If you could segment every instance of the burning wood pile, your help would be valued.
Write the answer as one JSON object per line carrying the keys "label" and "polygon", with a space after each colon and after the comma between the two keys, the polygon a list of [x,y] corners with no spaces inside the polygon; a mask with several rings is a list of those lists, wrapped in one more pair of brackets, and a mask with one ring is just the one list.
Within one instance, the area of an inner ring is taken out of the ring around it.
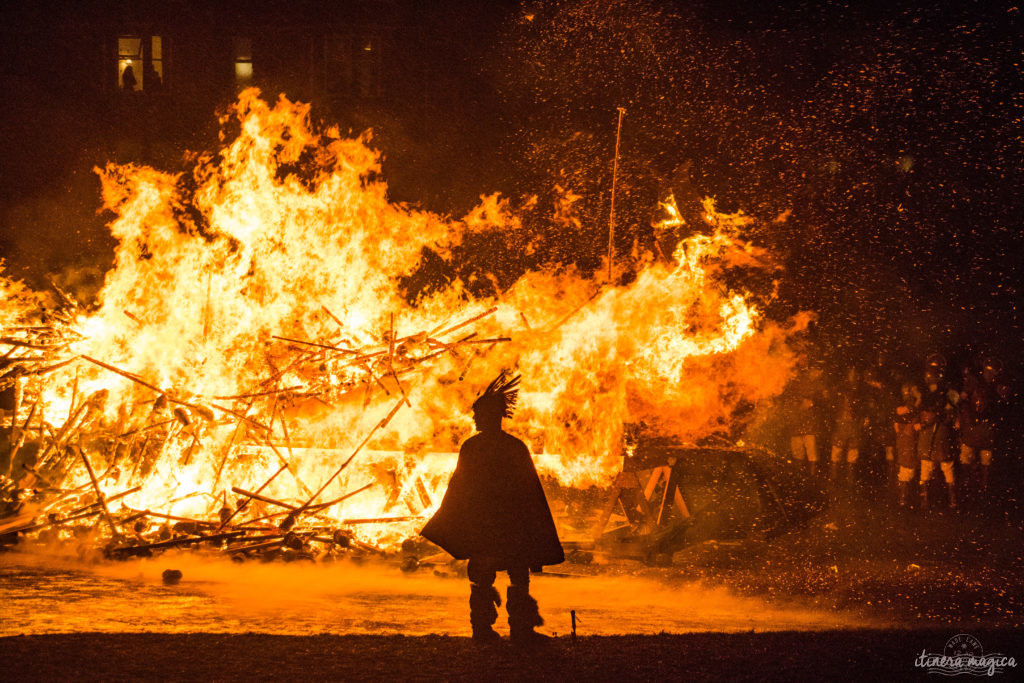
{"label": "burning wood pile", "polygon": [[[352,527],[422,521],[422,512],[435,506],[420,479],[416,482],[423,506],[418,514],[371,517],[329,517],[329,510],[375,486],[391,483],[388,498],[398,497],[394,479],[372,481],[332,498],[324,494],[379,431],[385,429],[400,409],[411,404],[406,387],[438,357],[446,354],[469,368],[478,346],[484,353],[509,337],[481,338],[467,328],[496,311],[492,308],[453,324],[449,321],[412,335],[396,335],[394,319],[379,346],[349,348],[341,338],[302,340],[273,335],[277,361],[271,374],[256,382],[249,393],[204,400],[185,389],[163,390],[141,376],[84,354],[62,357],[81,335],[74,331],[69,315],[52,315],[52,324],[6,328],[0,342],[10,348],[2,358],[4,372],[0,384],[5,408],[8,458],[0,458],[0,538],[12,543],[19,534],[31,534],[41,540],[61,536],[87,536],[110,559],[144,556],[169,548],[213,547],[234,557],[307,558],[336,553],[382,554],[386,550],[356,538]],[[331,475],[312,491],[297,470],[284,405],[299,400],[317,399],[332,393],[327,366],[333,359],[345,368],[357,368],[364,376],[348,382],[340,393],[360,392],[365,407],[377,391],[395,401],[389,412],[373,426]],[[221,449],[210,490],[194,491],[181,498],[150,502],[146,510],[126,503],[144,487],[126,484],[146,478],[169,455],[171,443],[188,443],[176,456],[177,465],[185,468],[216,427],[230,427],[231,436]],[[47,375],[76,363],[87,363],[132,382],[144,396],[141,410],[119,410],[117,421],[102,419],[110,393],[105,388],[86,395],[73,386],[68,415],[47,421],[42,410]],[[231,496],[215,494],[228,459],[243,444],[269,450],[278,465],[253,491],[231,484]],[[290,477],[302,498],[283,500],[268,495],[265,490],[281,476]],[[190,497],[204,501],[190,517],[163,511]],[[280,386],[286,373],[297,373],[309,379],[303,386]],[[322,312],[342,329],[342,322],[324,306]],[[76,486],[78,471],[88,474],[84,482]]]}
{"label": "burning wood pile", "polygon": [[[640,419],[693,441],[721,429],[736,411],[780,393],[795,361],[786,339],[809,321],[806,315],[781,324],[764,319],[750,292],[730,287],[738,271],[772,269],[770,257],[739,236],[749,217],[720,213],[706,200],[702,226],[685,226],[671,199],[664,206],[669,218],[650,227],[678,239],[673,257],[637,256],[625,284],[551,264],[520,264],[509,287],[488,271],[460,279],[433,273],[422,290],[408,291],[410,277],[425,270],[424,253],[436,261],[454,260],[466,234],[522,243],[522,225],[506,200],[491,195],[460,221],[391,202],[380,176],[380,158],[364,138],[344,139],[336,129],[313,131],[307,106],[282,99],[270,106],[251,89],[235,104],[235,137],[215,153],[195,155],[192,173],[175,175],[144,167],[117,164],[98,171],[117,249],[100,291],[83,306],[54,281],[49,292],[36,292],[0,274],[0,387],[5,395],[0,431],[0,536],[87,540],[115,558],[175,547],[212,545],[237,557],[384,552],[402,547],[441,500],[460,443],[473,432],[467,407],[498,369],[514,367],[524,380],[513,431],[529,444],[540,473],[565,486],[609,486],[621,469],[622,424]],[[566,206],[557,206],[552,231],[585,229]]]}

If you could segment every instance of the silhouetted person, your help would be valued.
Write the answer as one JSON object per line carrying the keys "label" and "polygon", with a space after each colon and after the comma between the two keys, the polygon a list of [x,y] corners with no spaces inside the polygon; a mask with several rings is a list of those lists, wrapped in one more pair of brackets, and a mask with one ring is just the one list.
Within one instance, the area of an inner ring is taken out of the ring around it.
{"label": "silhouetted person", "polygon": [[137,83],[133,67],[129,65],[127,65],[122,73],[122,87],[125,92],[132,93],[135,91]]}
{"label": "silhouetted person", "polygon": [[853,480],[853,471],[858,461],[864,438],[865,412],[863,402],[863,389],[856,368],[850,367],[837,396],[834,411],[830,475],[834,484],[840,481],[840,472],[846,481]]}
{"label": "silhouetted person", "polygon": [[546,638],[533,630],[543,623],[536,601],[529,595],[529,573],[542,567],[563,562],[564,555],[546,499],[528,449],[523,442],[501,430],[502,417],[511,417],[518,391],[519,376],[511,378],[503,371],[473,404],[473,418],[479,433],[468,439],[461,447],[457,465],[439,509],[420,533],[458,559],[468,559],[468,577],[471,583],[470,616],[474,640],[497,640],[500,636],[492,629],[501,600],[493,585],[498,571],[507,571],[510,579],[507,597],[508,620],[512,641],[523,643],[537,642]]}
{"label": "silhouetted person", "polygon": [[961,393],[959,421],[961,446],[960,453],[960,462],[962,469],[968,471],[973,484],[974,494],[987,494],[989,485],[989,474],[995,451],[1004,447],[1000,434],[1000,410],[1003,398],[1009,393],[1005,383],[1001,381],[1002,363],[996,359],[986,359],[982,365],[982,375],[965,384],[965,388]]}
{"label": "silhouetted person", "polygon": [[904,383],[901,388],[901,404],[895,408],[893,419],[896,436],[895,443],[898,468],[897,477],[899,508],[906,508],[909,503],[911,485],[920,465],[918,448],[919,416],[921,400],[921,393],[913,383]]}
{"label": "silhouetted person", "polygon": [[919,416],[918,455],[920,463],[920,485],[921,509],[928,509],[931,480],[936,465],[941,469],[947,485],[949,509],[953,510],[957,508],[957,495],[953,460],[952,456],[950,426],[943,416],[942,406],[923,400]]}
{"label": "silhouetted person", "polygon": [[146,62],[143,67],[144,82],[145,92],[151,94],[158,94],[162,88],[162,80],[159,74],[150,62]]}
{"label": "silhouetted person", "polygon": [[897,397],[883,377],[882,370],[877,366],[866,368],[864,375],[863,395],[865,419],[865,445],[868,455],[875,465],[885,465],[884,476],[886,480],[895,480],[896,474],[895,449],[895,433],[892,427],[892,421],[897,403]]}
{"label": "silhouetted person", "polygon": [[821,382],[821,368],[817,363],[809,361],[807,357],[801,357],[796,378],[787,387],[790,444],[793,458],[798,461],[807,461],[811,475],[817,474],[817,469],[819,456],[817,435],[821,432],[821,407],[824,402],[823,389]]}

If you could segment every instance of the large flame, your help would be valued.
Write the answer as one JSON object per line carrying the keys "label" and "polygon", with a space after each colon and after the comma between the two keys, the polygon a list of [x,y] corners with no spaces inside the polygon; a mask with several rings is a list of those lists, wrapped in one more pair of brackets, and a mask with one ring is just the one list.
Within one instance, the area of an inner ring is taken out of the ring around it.
{"label": "large flame", "polygon": [[[265,495],[294,502],[307,500],[369,434],[369,444],[317,500],[324,501],[372,485],[326,512],[333,521],[426,514],[439,502],[459,444],[473,429],[466,411],[476,393],[503,367],[515,367],[523,376],[519,413],[507,428],[527,440],[542,472],[566,485],[606,484],[620,470],[622,425],[640,420],[692,441],[727,428],[736,407],[779,394],[794,362],[784,338],[803,322],[781,326],[765,319],[749,293],[724,286],[722,269],[764,267],[769,257],[741,238],[746,216],[719,214],[710,200],[703,206],[708,225],[678,243],[671,263],[651,263],[625,286],[603,285],[573,271],[527,271],[506,293],[475,299],[458,281],[410,303],[401,292],[399,281],[419,268],[425,248],[447,257],[468,231],[490,231],[497,240],[520,225],[504,201],[493,195],[460,221],[389,202],[379,160],[366,138],[344,139],[335,128],[319,134],[309,125],[308,106],[281,99],[271,107],[250,89],[233,108],[241,130],[219,153],[203,158],[190,178],[143,167],[111,165],[101,171],[104,205],[116,215],[109,226],[119,245],[95,309],[70,313],[64,351],[80,359],[25,384],[37,391],[40,417],[58,428],[76,414],[89,438],[79,442],[110,489],[143,485],[127,502],[178,515],[211,510],[231,484],[255,490],[286,462],[290,467],[263,490]],[[30,319],[34,294],[0,278],[6,296],[0,315],[5,331]],[[419,521],[406,525],[358,525],[363,538],[386,544],[408,534]],[[89,482],[84,462],[60,472],[70,486]],[[682,224],[674,200],[668,200],[658,230]],[[552,219],[580,227],[567,198]]]}

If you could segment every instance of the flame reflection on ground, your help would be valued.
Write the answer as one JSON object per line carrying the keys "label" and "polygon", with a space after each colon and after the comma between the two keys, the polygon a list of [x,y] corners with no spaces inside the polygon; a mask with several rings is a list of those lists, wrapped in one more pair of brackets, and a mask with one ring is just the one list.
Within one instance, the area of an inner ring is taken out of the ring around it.
{"label": "flame reflection on ground", "polygon": [[[273,634],[358,633],[422,635],[427,634],[468,635],[468,584],[464,578],[439,577],[425,570],[408,575],[389,565],[235,564],[219,559],[199,558],[185,554],[118,564],[86,564],[74,560],[13,553],[0,557],[0,636],[68,632],[256,632]],[[668,583],[626,575],[606,575],[570,578],[541,575],[533,578],[532,589],[548,622],[541,630],[557,635],[570,632],[570,610],[576,610],[581,635],[707,631],[813,630],[889,626],[853,613],[734,595],[722,588],[708,588],[696,583]],[[182,570],[184,578],[178,586],[164,586],[160,576],[168,567]],[[503,609],[498,631],[506,631]]]}

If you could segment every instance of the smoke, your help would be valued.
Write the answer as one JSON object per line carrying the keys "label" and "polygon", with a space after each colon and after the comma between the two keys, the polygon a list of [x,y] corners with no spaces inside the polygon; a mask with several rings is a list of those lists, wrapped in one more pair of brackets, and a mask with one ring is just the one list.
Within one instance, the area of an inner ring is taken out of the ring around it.
{"label": "smoke", "polygon": [[[392,565],[248,563],[240,565],[221,559],[206,559],[194,553],[168,553],[156,558],[121,563],[92,565],[66,558],[7,554],[0,559],[0,573],[10,578],[0,590],[7,614],[0,635],[66,632],[254,632],[296,635],[324,633],[351,634],[468,634],[468,583],[451,565],[438,566],[439,577],[427,568],[408,575]],[[700,631],[808,630],[870,626],[864,618],[845,612],[735,595],[726,589],[688,581],[663,582],[652,578],[619,574],[568,578],[534,574],[530,585],[546,621],[543,631],[564,636],[571,631],[570,610],[576,610],[580,635],[645,634]],[[160,577],[165,569],[178,569],[183,575],[180,585],[164,586]],[[504,592],[503,574],[497,585]]]}

